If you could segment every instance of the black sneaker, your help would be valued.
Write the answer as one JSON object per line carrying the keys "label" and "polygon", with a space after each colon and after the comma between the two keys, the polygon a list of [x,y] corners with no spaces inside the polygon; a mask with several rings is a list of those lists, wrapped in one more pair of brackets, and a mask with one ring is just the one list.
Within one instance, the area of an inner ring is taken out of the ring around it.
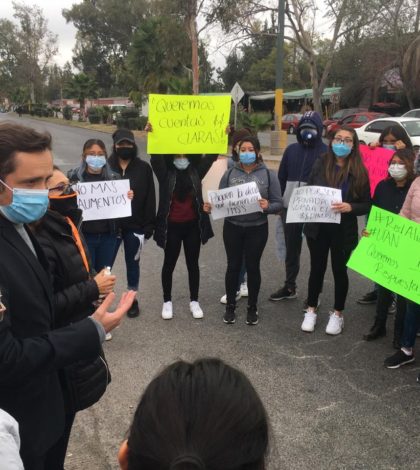
{"label": "black sneaker", "polygon": [[393,355],[385,359],[384,363],[385,367],[392,369],[398,368],[403,365],[414,362],[415,361],[414,354],[409,355],[405,354],[401,349],[398,351]]}
{"label": "black sneaker", "polygon": [[130,308],[127,313],[127,316],[130,318],[134,318],[139,316],[140,314],[140,310],[137,299],[136,298],[133,302],[132,306]]}
{"label": "black sneaker", "polygon": [[258,319],[258,314],[257,307],[255,306],[248,306],[247,313],[246,325],[257,325],[259,320]]}
{"label": "black sneaker", "polygon": [[269,300],[273,301],[277,301],[289,299],[296,299],[297,295],[296,290],[290,290],[288,287],[284,286],[272,294],[270,295]]}
{"label": "black sneaker", "polygon": [[372,341],[382,337],[386,336],[386,330],[385,326],[381,326],[377,324],[374,324],[373,326],[367,334],[363,335],[363,339],[366,341]]}
{"label": "black sneaker", "polygon": [[226,308],[225,313],[223,319],[224,323],[229,324],[234,324],[236,320],[235,315],[235,305],[226,305]]}
{"label": "black sneaker", "polygon": [[376,303],[378,296],[377,292],[375,291],[373,291],[366,294],[362,297],[357,300],[357,303],[365,305],[366,304],[372,304]]}

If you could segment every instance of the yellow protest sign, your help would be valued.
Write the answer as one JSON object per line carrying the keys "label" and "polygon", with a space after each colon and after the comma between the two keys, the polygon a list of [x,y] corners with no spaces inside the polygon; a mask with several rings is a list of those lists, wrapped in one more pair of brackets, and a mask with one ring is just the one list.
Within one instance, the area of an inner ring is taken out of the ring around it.
{"label": "yellow protest sign", "polygon": [[226,129],[229,123],[231,96],[167,95],[149,94],[149,121],[152,125],[153,131],[148,133],[147,153],[152,154],[226,154],[228,142],[227,140]]}
{"label": "yellow protest sign", "polygon": [[361,239],[348,262],[347,266],[374,281],[380,285],[402,296],[420,304],[420,224],[374,206],[373,205],[369,218],[367,229],[369,236]]}

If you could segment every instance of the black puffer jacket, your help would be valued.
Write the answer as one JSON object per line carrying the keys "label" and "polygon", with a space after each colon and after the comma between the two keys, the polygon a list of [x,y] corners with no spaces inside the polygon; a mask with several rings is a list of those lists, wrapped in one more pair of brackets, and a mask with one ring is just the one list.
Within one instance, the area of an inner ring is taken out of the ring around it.
{"label": "black puffer jacket", "polygon": [[[361,195],[355,198],[353,189],[354,177],[350,172],[348,179],[348,187],[342,199],[345,202],[349,203],[353,209],[350,213],[341,213],[341,224],[331,224],[337,226],[338,234],[342,242],[344,250],[353,250],[356,246],[358,242],[358,228],[357,217],[369,213],[371,206],[370,187],[368,179]],[[315,162],[310,176],[308,181],[308,185],[329,187],[325,175],[325,158],[323,156]],[[315,239],[318,237],[321,223],[305,223],[303,231],[305,236]]]}
{"label": "black puffer jacket", "polygon": [[[34,234],[42,247],[48,260],[53,283],[56,327],[61,327],[82,319],[92,314],[95,309],[92,304],[99,296],[98,286],[86,269],[79,251],[73,238],[71,227],[63,216],[54,211],[48,210],[44,217],[34,230]],[[77,215],[73,221],[77,228],[81,226],[81,211],[77,211]],[[85,245],[86,255],[89,251]]]}
{"label": "black puffer jacket", "polygon": [[[151,165],[156,176],[159,182],[159,202],[154,239],[161,248],[166,248],[168,218],[173,194],[176,182],[176,170],[173,164],[173,155],[151,155]],[[189,155],[190,164],[187,170],[193,185],[195,209],[199,217],[199,224],[202,244],[204,244],[214,235],[208,214],[203,212],[203,207],[202,188],[201,181],[209,170],[218,155],[195,156]]]}

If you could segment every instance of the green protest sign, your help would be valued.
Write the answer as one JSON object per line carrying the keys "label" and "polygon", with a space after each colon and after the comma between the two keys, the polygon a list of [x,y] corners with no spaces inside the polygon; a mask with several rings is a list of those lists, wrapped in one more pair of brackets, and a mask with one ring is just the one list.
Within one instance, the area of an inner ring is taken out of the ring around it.
{"label": "green protest sign", "polygon": [[373,206],[369,218],[367,229],[369,236],[361,239],[348,262],[347,266],[359,273],[376,282],[380,285],[402,296],[420,304],[420,224],[409,220],[400,216]]}
{"label": "green protest sign", "polygon": [[226,129],[229,124],[231,96],[164,95],[149,94],[149,121],[152,125],[153,130],[148,135],[147,153],[152,154],[226,154],[228,145]]}

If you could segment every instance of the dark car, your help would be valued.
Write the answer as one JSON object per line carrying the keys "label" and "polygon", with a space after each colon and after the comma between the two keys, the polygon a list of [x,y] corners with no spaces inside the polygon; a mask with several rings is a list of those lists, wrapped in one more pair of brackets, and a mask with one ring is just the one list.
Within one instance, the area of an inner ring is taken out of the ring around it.
{"label": "dark car", "polygon": [[292,113],[290,114],[285,114],[282,119],[282,130],[286,130],[289,134],[295,134],[300,120],[302,116],[302,114]]}
{"label": "dark car", "polygon": [[329,125],[333,123],[343,119],[347,116],[353,114],[361,112],[368,112],[368,108],[346,108],[337,111],[328,119],[324,120],[323,122],[324,136],[326,133],[327,129]]}
{"label": "dark car", "polygon": [[385,117],[389,117],[389,115],[384,113],[366,112],[358,113],[349,115],[342,119],[329,125],[327,128],[327,135],[331,135],[331,133],[335,131],[338,127],[342,125],[346,125],[354,128],[358,128],[362,126],[368,122],[372,120],[381,118]]}

